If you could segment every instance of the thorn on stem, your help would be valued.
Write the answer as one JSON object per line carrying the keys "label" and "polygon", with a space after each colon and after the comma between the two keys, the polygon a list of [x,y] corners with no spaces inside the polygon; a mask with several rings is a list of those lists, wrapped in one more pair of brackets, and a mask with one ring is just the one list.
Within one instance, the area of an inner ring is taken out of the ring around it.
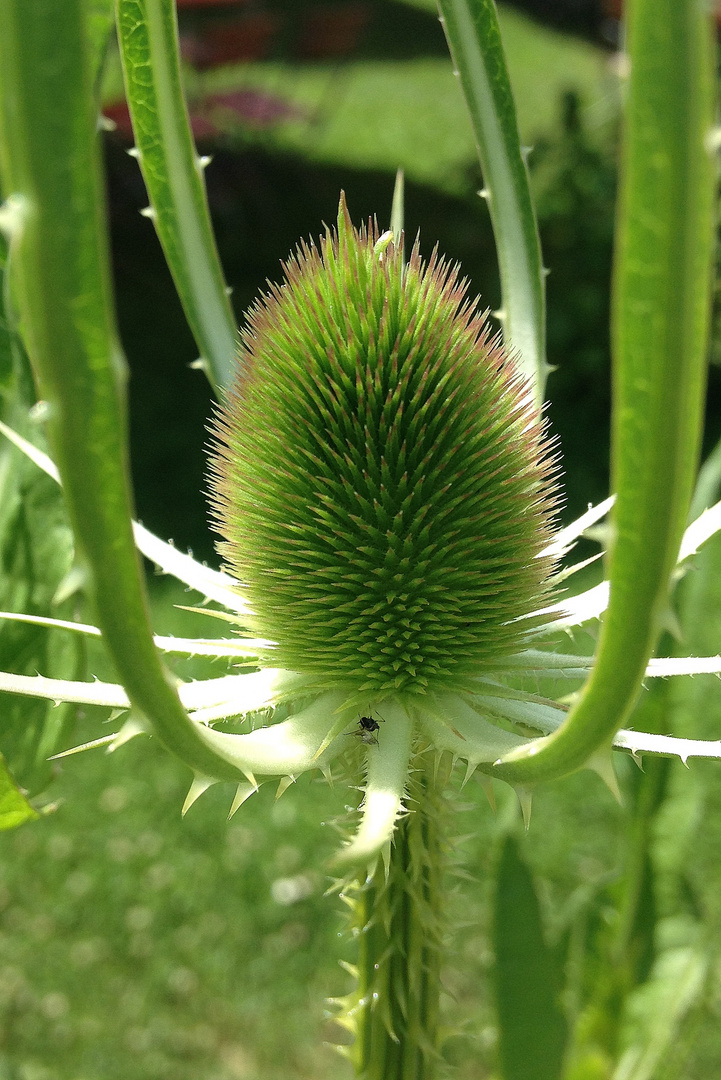
{"label": "thorn on stem", "polygon": [[519,802],[526,831],[528,831],[530,827],[532,804],[532,794],[530,790],[522,787],[516,787],[515,789]]}

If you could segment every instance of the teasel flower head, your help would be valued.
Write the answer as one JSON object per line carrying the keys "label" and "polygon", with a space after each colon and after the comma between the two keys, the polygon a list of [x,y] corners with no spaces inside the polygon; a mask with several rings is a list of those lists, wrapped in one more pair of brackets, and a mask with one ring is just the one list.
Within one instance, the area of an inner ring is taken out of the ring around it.
{"label": "teasel flower head", "polygon": [[553,447],[514,362],[452,266],[435,254],[424,264],[416,243],[406,264],[401,245],[372,225],[355,230],[342,197],[335,231],[327,230],[319,245],[303,243],[285,265],[285,280],[260,299],[248,314],[236,379],[215,421],[211,485],[216,526],[223,538],[220,550],[248,605],[247,626],[270,646],[259,661],[303,676],[317,694],[332,694],[335,706],[328,740],[343,738],[355,727],[368,744],[369,780],[387,745],[396,747],[392,821],[401,806],[405,769],[419,739],[446,731],[474,767],[482,758],[493,759],[521,739],[500,728],[492,749],[480,754],[476,736],[490,726],[472,707],[480,682],[527,643],[549,592],[553,562],[547,550],[557,493]]}
{"label": "teasel flower head", "polygon": [[411,701],[428,693],[460,689],[516,648],[530,627],[528,617],[547,596],[551,561],[540,553],[547,544],[555,498],[554,460],[546,433],[513,362],[453,268],[435,253],[425,265],[416,244],[405,266],[401,247],[372,227],[354,230],[342,200],[336,233],[327,232],[318,245],[302,245],[285,266],[285,278],[250,310],[236,381],[217,420],[213,483],[215,514],[227,565],[246,588],[253,632],[275,642],[271,659],[282,667],[314,676],[322,687],[346,689],[350,701],[380,705],[389,695]]}

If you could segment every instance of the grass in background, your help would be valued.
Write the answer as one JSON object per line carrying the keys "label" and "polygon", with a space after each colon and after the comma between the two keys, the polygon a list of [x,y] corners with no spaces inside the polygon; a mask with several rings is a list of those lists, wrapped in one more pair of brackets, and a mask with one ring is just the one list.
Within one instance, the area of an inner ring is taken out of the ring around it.
{"label": "grass in background", "polygon": [[[344,990],[346,977],[337,967],[341,921],[337,904],[322,897],[327,884],[320,868],[338,843],[334,828],[318,824],[343,812],[340,793],[303,778],[297,787],[314,791],[293,791],[277,802],[269,784],[227,824],[231,792],[227,785],[212,790],[181,819],[180,810],[189,784],[189,772],[145,738],[121,748],[113,758],[98,750],[61,761],[51,792],[60,805],[34,829],[0,834],[0,1079],[7,1080],[278,1080],[340,1076],[344,1067],[331,1049],[318,1048],[331,1034],[319,1006],[327,992]],[[209,636],[224,624],[174,610],[170,602],[192,602],[182,590],[160,581],[155,591],[160,625],[190,632],[198,625]],[[77,725],[76,740],[96,738],[110,729],[101,710],[87,710]],[[89,669],[100,676],[104,663],[98,652]],[[193,661],[179,665],[189,677]]]}
{"label": "grass in background", "polygon": [[180,810],[188,781],[162,749],[129,745],[120,764],[100,752],[67,763],[55,790],[63,805],[37,828],[1,837],[0,902],[0,1076],[5,1080],[237,1080],[339,1076],[339,1064],[332,1051],[318,1050],[325,1035],[319,1001],[343,980],[333,961],[340,922],[336,905],[321,898],[326,882],[318,869],[332,842],[318,826],[318,803],[324,804],[331,816],[339,810],[328,790],[318,790],[310,810],[307,798],[287,798],[274,804],[272,790],[265,790],[228,826],[227,790],[212,792],[182,820]]}

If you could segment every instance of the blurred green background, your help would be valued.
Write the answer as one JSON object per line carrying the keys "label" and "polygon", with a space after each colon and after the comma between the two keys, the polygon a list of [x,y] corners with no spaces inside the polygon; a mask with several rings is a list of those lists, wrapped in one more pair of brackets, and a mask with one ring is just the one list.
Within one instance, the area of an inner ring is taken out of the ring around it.
{"label": "blurred green background", "polygon": [[[56,763],[47,796],[58,805],[41,821],[0,836],[0,1080],[306,1080],[349,1076],[350,1068],[324,1043],[339,1038],[323,998],[347,992],[349,979],[337,962],[354,958],[338,898],[325,896],[324,862],[338,840],[334,822],[347,816],[348,791],[303,779],[277,803],[265,787],[227,824],[231,790],[220,784],[179,817],[189,778],[183,768],[146,740],[136,740],[109,758],[101,749]],[[530,834],[520,834],[514,793],[496,787],[497,815],[474,782],[458,796],[452,841],[463,853],[464,874],[449,880],[451,921],[444,1007],[451,1032],[443,1054],[462,1080],[498,1079],[496,1014],[493,1006],[494,898],[501,840],[512,830],[522,862],[532,872],[549,965],[562,974],[564,1006],[578,1033],[568,1080],[701,1080],[721,1073],[719,775],[717,764],[648,768],[645,780],[626,758],[619,762],[624,809],[590,773],[572,777],[536,794]],[[494,247],[469,125],[432,6],[386,3],[373,7],[367,31],[320,50],[322,20],[308,43],[303,4],[256,4],[257,34],[280,33],[280,42],[260,60],[241,35],[249,55],[216,64],[232,37],[227,7],[181,10],[189,96],[199,146],[214,157],[206,178],[219,247],[239,318],[296,243],[334,219],[341,187],[355,221],[375,214],[386,225],[396,167],[407,173],[406,226],[427,256],[435,245],[461,266],[486,307],[500,302]],[[615,56],[607,46],[535,23],[516,10],[500,11],[523,140],[533,147],[530,163],[548,278],[550,423],[559,440],[566,480],[566,519],[608,494],[609,296],[620,91]],[[104,99],[117,128],[104,140],[120,328],[130,364],[132,454],[138,516],[150,529],[217,563],[207,522],[204,451],[211,398],[203,376],[189,367],[196,354],[150,222],[138,213],[146,201],[137,163],[128,156],[117,59],[109,48]],[[706,655],[720,649],[718,543],[700,559],[681,600],[689,649]],[[680,733],[712,738],[721,712],[716,680],[666,686],[643,704]],[[209,636],[223,627],[173,606],[197,600],[162,577],[150,580],[157,632]],[[66,746],[95,738],[109,730],[104,715],[86,709],[67,733]],[[623,939],[624,895],[641,858],[639,924]],[[711,375],[707,446],[720,434],[719,378]],[[658,1031],[621,1073],[615,1065],[657,1018]],[[185,679],[223,670],[211,664],[186,661],[175,668]],[[112,678],[100,650],[90,649],[86,671]],[[618,954],[621,940],[631,940],[634,956]],[[590,652],[592,640],[579,634],[578,647]]]}

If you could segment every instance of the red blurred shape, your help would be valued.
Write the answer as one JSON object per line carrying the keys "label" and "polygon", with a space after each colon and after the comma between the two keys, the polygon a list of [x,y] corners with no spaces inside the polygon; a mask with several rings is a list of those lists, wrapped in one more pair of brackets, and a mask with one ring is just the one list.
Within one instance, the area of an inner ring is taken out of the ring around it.
{"label": "red blurred shape", "polygon": [[269,54],[274,39],[283,22],[276,14],[262,13],[243,15],[236,20],[224,20],[203,27],[202,32],[182,32],[180,36],[180,47],[183,58],[197,68],[202,69],[240,62],[263,59]]}
{"label": "red blurred shape", "polygon": [[211,95],[204,101],[204,107],[213,117],[215,108],[232,111],[247,127],[265,128],[286,120],[304,118],[305,114],[301,110],[284,99],[277,96],[252,89],[245,89],[228,93]]}
{"label": "red blurred shape", "polygon": [[310,7],[305,13],[299,31],[297,50],[300,57],[306,59],[336,58],[353,52],[361,43],[362,34],[370,19],[371,11],[367,4],[360,2],[351,2],[342,5]]}
{"label": "red blurred shape", "polygon": [[285,10],[268,3],[253,3],[252,9],[242,0],[178,0],[180,11],[180,34],[181,52],[185,60],[201,70],[246,61],[276,58],[311,60],[334,59],[352,54],[359,46],[363,33],[373,16],[375,9],[365,0],[338,0],[334,3],[305,3]]}
{"label": "red blurred shape", "polygon": [[[278,96],[250,88],[228,93],[210,95],[190,106],[189,113],[192,133],[196,140],[210,139],[221,135],[228,127],[221,115],[215,115],[216,109],[231,113],[242,125],[256,129],[268,128],[282,121],[302,118],[306,115],[293,104]],[[124,140],[132,143],[134,137],[128,107],[125,101],[117,101],[106,106],[103,110],[105,117],[114,123],[117,134]]]}

